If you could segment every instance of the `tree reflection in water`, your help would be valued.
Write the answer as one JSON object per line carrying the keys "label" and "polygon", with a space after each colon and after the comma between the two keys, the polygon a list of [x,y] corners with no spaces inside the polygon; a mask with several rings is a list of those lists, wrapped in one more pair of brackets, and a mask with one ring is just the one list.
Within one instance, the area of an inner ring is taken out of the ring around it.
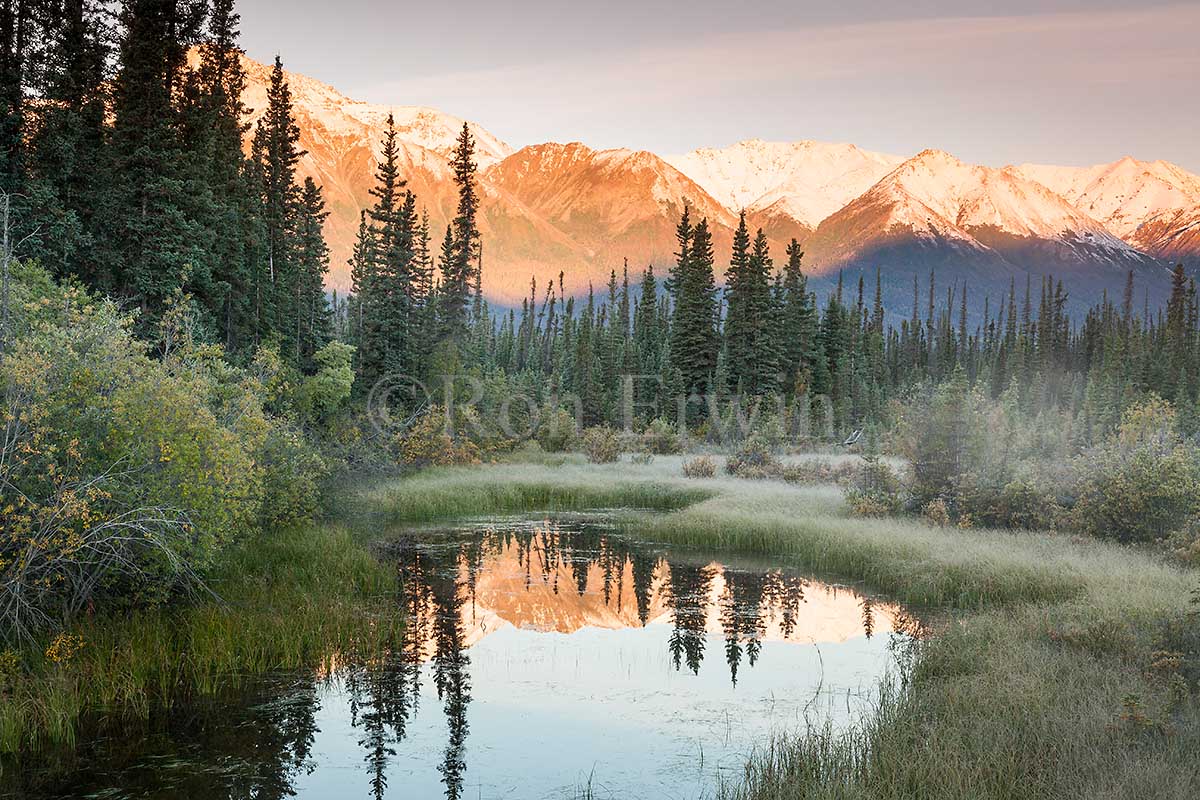
{"label": "tree reflection in water", "polygon": [[[446,797],[455,800],[462,796],[471,684],[469,646],[489,632],[486,621],[569,634],[584,626],[611,628],[669,624],[668,653],[675,669],[699,673],[710,635],[723,637],[730,681],[736,686],[740,669],[756,665],[764,638],[791,640],[799,636],[809,581],[783,570],[732,569],[684,555],[666,554],[595,527],[548,522],[483,527],[458,540],[423,542],[403,539],[384,548],[397,565],[406,630],[400,648],[380,659],[347,668],[345,680],[376,798],[386,791],[388,760],[404,737],[406,722],[415,715],[423,669],[429,664],[449,730],[440,770]],[[877,627],[875,602],[855,595],[861,606],[861,617],[852,621],[857,633],[872,637]],[[914,621],[889,604],[890,630],[915,633]]]}
{"label": "tree reflection in water", "polygon": [[[892,632],[920,635],[919,624],[896,606],[776,568],[729,567],[692,554],[662,552],[594,526],[561,520],[557,522],[511,522],[396,541],[380,549],[397,566],[396,614],[404,618],[403,632],[389,649],[364,662],[339,653],[332,674],[323,670],[253,682],[241,691],[210,698],[180,698],[140,729],[119,717],[97,719],[77,750],[47,759],[45,768],[18,772],[18,796],[29,798],[99,796],[118,786],[125,797],[282,800],[308,788],[319,719],[345,720],[352,727],[350,761],[361,757],[368,773],[369,794],[380,799],[390,790],[405,794],[399,758],[418,765],[444,742],[438,769],[445,797],[455,800],[474,793],[465,789],[469,707],[472,701],[471,648],[483,638],[505,628],[572,634],[580,630],[657,629],[662,634],[639,639],[665,656],[663,666],[689,685],[679,695],[684,703],[710,702],[715,683],[701,668],[710,649],[722,646],[730,688],[736,687],[759,662],[782,652],[763,649],[763,642],[840,642]],[[432,720],[417,720],[421,697],[441,704],[447,728],[444,739],[428,740]],[[495,676],[480,664],[475,680],[494,691]],[[321,758],[343,738],[327,730]],[[590,665],[594,680],[610,668],[603,658]],[[641,679],[615,675],[629,664],[615,660],[610,667],[619,682]],[[517,690],[522,676],[503,679]],[[329,775],[310,778],[327,787]],[[330,705],[320,717],[322,698]],[[667,691],[664,710],[673,708]]]}

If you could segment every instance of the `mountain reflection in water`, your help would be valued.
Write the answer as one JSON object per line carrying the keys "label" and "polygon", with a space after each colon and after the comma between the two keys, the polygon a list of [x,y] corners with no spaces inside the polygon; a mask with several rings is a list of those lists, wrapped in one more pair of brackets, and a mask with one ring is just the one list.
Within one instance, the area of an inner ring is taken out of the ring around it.
{"label": "mountain reflection in water", "polygon": [[424,664],[428,663],[448,722],[449,738],[440,768],[447,798],[460,798],[465,760],[463,750],[469,725],[465,714],[471,698],[469,648],[505,627],[570,635],[584,628],[614,629],[669,625],[668,649],[675,669],[699,673],[711,633],[722,637],[730,683],[736,687],[741,666],[755,667],[764,641],[821,643],[891,632],[915,633],[916,621],[897,605],[880,602],[843,587],[819,583],[779,569],[737,569],[683,555],[666,555],[587,526],[545,522],[486,527],[459,541],[439,545],[401,540],[386,548],[398,566],[407,625],[403,646],[382,662],[348,670],[347,687],[360,717],[373,790],[382,798],[390,741],[403,741],[408,714],[416,710]]}
{"label": "mountain reflection in water", "polygon": [[25,775],[22,797],[342,798],[347,797],[570,797],[589,784],[593,796],[687,798],[712,796],[718,773],[734,778],[751,749],[776,732],[833,717],[844,723],[869,711],[874,688],[890,661],[887,634],[916,635],[917,622],[898,606],[788,571],[745,562],[724,564],[688,553],[662,552],[575,517],[508,521],[400,538],[379,546],[382,557],[397,564],[397,610],[405,619],[404,633],[391,649],[365,663],[341,657],[334,670],[259,681],[232,696],[176,704],[141,737],[102,724],[75,754],[64,779]]}

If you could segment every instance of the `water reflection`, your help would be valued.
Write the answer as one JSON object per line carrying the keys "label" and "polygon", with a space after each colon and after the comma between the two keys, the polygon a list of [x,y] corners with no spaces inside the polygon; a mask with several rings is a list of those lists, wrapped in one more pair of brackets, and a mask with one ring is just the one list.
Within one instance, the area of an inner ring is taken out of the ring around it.
{"label": "water reflection", "polygon": [[22,772],[0,775],[0,797],[198,798],[490,797],[553,798],[575,796],[594,768],[600,779],[593,796],[685,798],[711,796],[716,773],[735,776],[749,750],[782,727],[805,724],[817,690],[827,694],[827,713],[851,715],[851,693],[873,685],[887,665],[886,633],[916,634],[918,624],[899,607],[786,570],[740,561],[735,567],[700,556],[658,551],[576,518],[507,522],[397,539],[380,548],[397,568],[396,613],[405,619],[404,635],[370,661],[338,660],[336,669],[270,678],[223,697],[181,700],[136,731],[120,718],[93,719],[80,747]]}
{"label": "water reflection", "polygon": [[656,553],[649,548],[585,525],[548,521],[481,528],[454,542],[432,544],[404,538],[383,548],[397,565],[407,626],[401,648],[377,661],[349,667],[347,685],[375,795],[382,798],[387,787],[388,759],[405,736],[405,722],[416,712],[422,675],[429,665],[449,730],[440,770],[447,799],[461,797],[471,692],[469,647],[506,626],[567,634],[589,627],[603,629],[671,625],[668,648],[675,669],[699,673],[710,634],[721,634],[731,685],[736,686],[741,668],[756,666],[764,641],[833,642],[885,632],[915,633],[916,621],[896,605],[884,604],[850,590],[811,581],[780,569],[731,569],[714,562]]}

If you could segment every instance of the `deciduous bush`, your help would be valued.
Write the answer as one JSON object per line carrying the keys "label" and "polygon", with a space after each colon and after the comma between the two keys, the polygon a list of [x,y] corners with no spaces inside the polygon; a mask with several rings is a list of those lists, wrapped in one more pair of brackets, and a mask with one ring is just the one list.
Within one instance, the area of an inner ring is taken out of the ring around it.
{"label": "deciduous bush", "polygon": [[1006,470],[987,471],[982,470],[965,473],[958,479],[954,505],[959,516],[969,516],[973,526],[980,527],[1040,530],[1056,527],[1063,513],[1053,481],[1044,475],[1042,480],[1030,475],[1017,476]]}
{"label": "deciduous bush", "polygon": [[716,472],[716,464],[713,458],[707,455],[703,455],[688,459],[683,462],[682,469],[684,476],[690,478],[711,478],[715,476]]}
{"label": "deciduous bush", "polygon": [[337,413],[345,407],[351,396],[354,380],[352,365],[354,348],[342,342],[331,342],[313,355],[317,366],[316,373],[305,378],[300,384],[296,404],[303,422],[324,426]]}
{"label": "deciduous bush", "polygon": [[145,345],[131,337],[128,321],[108,302],[95,302],[67,289],[54,297],[55,314],[26,317],[27,326],[0,361],[3,401],[0,469],[0,634],[11,639],[57,624],[82,610],[112,602],[155,601],[192,582],[226,543],[258,526],[261,507],[261,469],[240,437],[214,414],[200,381],[177,375],[170,364],[147,357]]}
{"label": "deciduous bush", "polygon": [[845,491],[845,496],[852,513],[858,516],[878,517],[898,514],[903,510],[906,498],[903,486],[898,475],[890,466],[874,456],[865,456],[856,474],[849,482]]}
{"label": "deciduous bush", "polygon": [[578,437],[576,421],[574,417],[564,409],[556,408],[545,412],[537,430],[536,438],[544,451],[548,453],[557,453],[572,450],[576,445]]}
{"label": "deciduous bush", "polygon": [[447,423],[445,408],[434,405],[425,410],[408,429],[396,435],[393,440],[397,461],[403,465],[416,467],[460,465],[478,463],[480,459],[480,448],[466,434],[458,431],[459,426]]}
{"label": "deciduous bush", "polygon": [[596,426],[584,430],[581,442],[583,450],[589,461],[593,463],[611,463],[617,461],[620,455],[620,438],[618,432],[610,426]]}
{"label": "deciduous bush", "polygon": [[681,452],[682,444],[679,434],[670,423],[662,419],[655,419],[647,425],[641,437],[641,447],[646,452],[657,455],[669,455]]}
{"label": "deciduous bush", "polygon": [[1172,435],[1127,442],[1120,439],[1088,451],[1076,462],[1077,481],[1073,488],[1074,503],[1068,518],[1072,527],[1080,533],[1125,542],[1149,542],[1166,538],[1189,525],[1200,512],[1200,456],[1194,446],[1177,440]]}
{"label": "deciduous bush", "polygon": [[768,439],[758,436],[752,436],[741,444],[733,454],[727,459],[725,468],[727,473],[745,478],[760,479],[780,475],[781,465]]}

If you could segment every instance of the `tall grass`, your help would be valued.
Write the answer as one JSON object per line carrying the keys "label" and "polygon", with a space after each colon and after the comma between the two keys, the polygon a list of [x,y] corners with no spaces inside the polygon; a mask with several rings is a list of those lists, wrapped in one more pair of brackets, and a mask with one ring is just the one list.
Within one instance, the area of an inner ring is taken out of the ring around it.
{"label": "tall grass", "polygon": [[288,669],[320,669],[327,659],[350,652],[372,652],[396,636],[402,623],[394,609],[394,572],[376,561],[346,528],[336,526],[315,526],[281,530],[226,553],[210,585],[219,598],[170,607],[135,611],[125,616],[84,620],[70,632],[82,637],[83,647],[67,661],[54,662],[38,646],[21,653],[26,673],[0,699],[0,753],[29,753],[47,745],[71,745],[76,737],[78,720],[83,712],[101,710],[143,718],[156,706],[168,705],[193,693],[211,694],[253,675]]}
{"label": "tall grass", "polygon": [[[850,519],[836,487],[796,487],[775,481],[682,478],[680,457],[657,457],[652,464],[591,465],[569,458],[471,468],[437,469],[363,489],[346,502],[380,526],[501,513],[628,506],[664,511],[633,523],[636,536],[682,545],[752,553],[869,584],[909,603],[946,611],[936,636],[921,644],[899,690],[885,691],[878,714],[851,731],[820,730],[772,743],[749,762],[741,782],[722,791],[729,800],[780,800],[784,798],[996,798],[1192,798],[1200,795],[1200,713],[1195,696],[1151,668],[1163,625],[1184,613],[1198,574],[1173,567],[1144,552],[1050,534],[933,528],[919,521]],[[401,625],[381,602],[393,578],[346,529],[291,531],[231,554],[217,588],[228,601],[93,625],[82,631],[89,641],[76,664],[41,666],[45,693],[26,692],[0,699],[0,747],[11,750],[37,736],[67,738],[81,707],[128,705],[140,709],[184,685],[208,692],[236,673],[312,665],[337,648],[370,647]]]}
{"label": "tall grass", "polygon": [[430,469],[407,479],[383,484],[361,494],[359,505],[390,523],[417,523],[492,514],[516,513],[528,511],[576,511],[600,508],[623,507],[656,510],[676,510],[712,496],[715,490],[671,480],[660,480],[631,464],[609,465],[590,465],[564,460],[562,464],[514,463],[487,467]]}
{"label": "tall grass", "polygon": [[799,798],[931,798],[938,800],[1085,798],[1195,798],[1200,789],[1200,705],[1168,677],[1152,670],[1163,624],[1187,612],[1189,593],[1200,575],[1166,564],[1150,553],[1048,533],[937,528],[915,520],[850,518],[836,487],[795,487],[774,481],[684,480],[679,459],[659,457],[650,465],[518,465],[442,472],[380,489],[372,497],[400,518],[423,518],[430,496],[446,497],[455,514],[518,510],[544,503],[566,508],[634,504],[674,511],[633,522],[638,537],[697,547],[754,553],[870,584],[908,603],[947,611],[934,637],[920,645],[900,691],[885,691],[878,714],[851,731],[820,730],[768,744],[747,766],[741,783],[723,788],[725,800],[779,800]]}

